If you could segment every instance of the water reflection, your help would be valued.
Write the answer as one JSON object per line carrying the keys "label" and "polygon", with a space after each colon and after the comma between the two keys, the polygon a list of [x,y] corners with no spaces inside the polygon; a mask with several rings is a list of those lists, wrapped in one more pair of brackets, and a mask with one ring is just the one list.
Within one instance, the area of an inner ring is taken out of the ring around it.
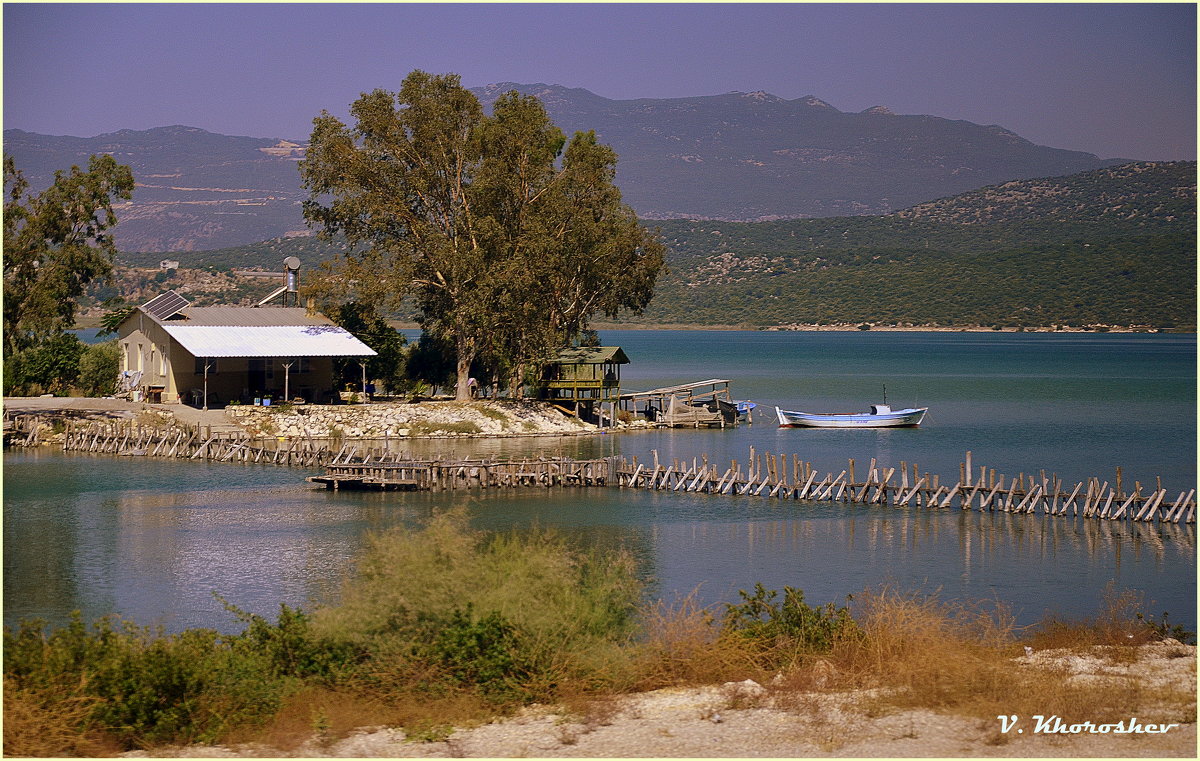
{"label": "water reflection", "polygon": [[[1184,620],[1195,620],[1195,574],[1182,573],[1194,563],[1195,527],[1120,526],[1091,521],[1006,514],[895,510],[853,507],[811,508],[790,519],[707,521],[681,526],[657,525],[653,537],[666,587],[686,578],[702,584],[701,601],[715,603],[736,599],[738,589],[750,589],[756,581],[777,589],[787,585],[803,589],[810,601],[836,601],[884,583],[906,590],[939,591],[945,597],[968,599],[994,598],[1013,602],[1020,623],[1031,623],[1048,611],[1080,616],[1094,614],[1109,581],[1144,593],[1146,598]],[[729,554],[731,545],[744,548],[735,558]]]}
{"label": "water reflection", "polygon": [[302,472],[282,468],[164,461],[130,463],[127,458],[16,452],[5,457],[5,623],[36,615],[61,625],[75,607],[91,618],[111,612],[173,630],[191,626],[240,627],[212,596],[215,591],[244,609],[273,617],[280,602],[304,606],[334,598],[369,532],[419,524],[435,512],[456,506],[467,511],[475,528],[503,531],[550,527],[586,545],[630,549],[654,596],[669,599],[699,587],[702,604],[729,602],[759,581],[769,588],[799,587],[811,602],[837,601],[883,583],[966,599],[995,598],[1012,602],[1024,624],[1050,610],[1069,615],[1094,614],[1109,581],[1144,592],[1156,613],[1166,610],[1187,627],[1195,624],[1195,526],[1118,523],[1076,518],[796,502],[772,499],[610,489],[545,489],[417,494],[330,492],[301,483]]}

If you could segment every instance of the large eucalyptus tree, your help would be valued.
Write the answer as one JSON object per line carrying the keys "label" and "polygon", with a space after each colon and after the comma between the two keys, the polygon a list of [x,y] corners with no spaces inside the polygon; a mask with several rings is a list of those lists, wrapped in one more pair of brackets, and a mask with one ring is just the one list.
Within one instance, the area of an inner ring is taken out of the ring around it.
{"label": "large eucalyptus tree", "polygon": [[406,296],[415,300],[424,330],[455,346],[458,399],[469,398],[468,376],[473,361],[485,360],[517,388],[523,373],[584,332],[592,316],[645,308],[663,262],[663,245],[641,226],[613,183],[617,155],[589,133],[578,133],[568,142],[536,98],[509,93],[496,100],[490,117],[456,76],[413,71],[395,94],[380,90],[362,95],[352,106],[353,128],[325,112],[315,119],[310,146],[300,169],[311,198],[305,203],[305,216],[327,236],[344,235],[353,248],[325,266],[313,292],[329,300],[351,299],[378,309],[396,308]]}

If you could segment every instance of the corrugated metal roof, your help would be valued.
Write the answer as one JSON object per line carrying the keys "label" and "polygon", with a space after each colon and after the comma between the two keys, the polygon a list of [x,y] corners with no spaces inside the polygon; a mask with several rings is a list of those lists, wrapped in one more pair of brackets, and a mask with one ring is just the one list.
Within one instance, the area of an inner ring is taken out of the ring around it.
{"label": "corrugated metal roof", "polygon": [[631,362],[620,347],[577,347],[561,350],[558,355],[557,362],[565,364],[593,364],[614,363],[625,364]]}
{"label": "corrugated metal roof", "polygon": [[[193,356],[209,358],[351,356],[375,356],[375,352],[347,331],[330,323],[311,325],[253,325],[249,326],[201,325],[167,321],[162,328]],[[297,311],[302,313],[306,310],[260,310],[250,309],[244,311]]]}
{"label": "corrugated metal roof", "polygon": [[163,326],[180,324],[192,326],[312,326],[333,325],[332,321],[322,315],[311,314],[304,308],[276,307],[244,307],[226,306],[192,307],[188,306],[179,312],[183,319],[169,320],[158,320]]}

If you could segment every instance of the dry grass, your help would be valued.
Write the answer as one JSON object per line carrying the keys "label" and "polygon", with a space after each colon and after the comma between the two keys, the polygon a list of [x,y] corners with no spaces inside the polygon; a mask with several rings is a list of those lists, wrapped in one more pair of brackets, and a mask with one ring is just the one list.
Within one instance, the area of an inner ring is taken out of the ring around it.
{"label": "dry grass", "polygon": [[[901,593],[886,588],[859,596],[853,608],[858,627],[837,638],[829,652],[805,654],[794,668],[770,675],[755,667],[756,653],[735,638],[721,637],[710,610],[697,607],[692,596],[673,606],[660,604],[646,616],[647,639],[639,655],[640,690],[672,685],[703,685],[753,678],[768,686],[772,705],[806,715],[819,716],[826,701],[820,696],[860,691],[853,710],[873,716],[911,708],[944,711],[994,722],[997,715],[1058,715],[1066,721],[1117,721],[1135,714],[1142,720],[1195,721],[1195,696],[1164,687],[1151,687],[1117,668],[1099,676],[1074,676],[1064,664],[1031,663],[1021,657],[1028,642],[1036,649],[1065,648],[1114,667],[1136,662],[1141,645],[1152,639],[1152,633],[1137,619],[1138,599],[1128,594],[1113,594],[1096,619],[1069,624],[1055,619],[1036,627],[1031,636],[1024,639],[1004,605],[948,603],[934,596]],[[994,741],[1000,745],[1008,739],[998,734]]]}
{"label": "dry grass", "polygon": [[697,592],[693,592],[672,604],[661,601],[644,609],[642,616],[645,638],[634,653],[637,678],[633,686],[638,690],[651,690],[669,686],[693,686],[745,679],[751,674],[760,676],[752,653],[741,643],[722,637],[712,609],[697,604]]}
{"label": "dry grass", "polygon": [[1126,661],[1137,652],[1129,647],[1144,644],[1154,639],[1154,631],[1139,618],[1140,611],[1145,608],[1142,595],[1126,590],[1120,591],[1111,585],[1105,591],[1101,610],[1094,618],[1070,619],[1055,616],[1047,618],[1034,627],[1027,639],[1028,644],[1038,650],[1051,649],[1064,649],[1078,652],[1102,645],[1113,659]]}
{"label": "dry grass", "polygon": [[5,678],[3,693],[3,752],[6,757],[53,757],[76,756],[100,757],[116,755],[121,749],[100,731],[90,727],[88,718],[98,699],[78,696],[64,697],[58,689],[41,691],[19,688]]}
{"label": "dry grass", "polygon": [[[1048,664],[1031,665],[1020,660],[1025,641],[1017,638],[1012,618],[1002,606],[967,606],[942,602],[935,597],[898,594],[887,590],[865,596],[858,617],[863,637],[839,642],[830,656],[828,670],[837,676],[824,682],[835,689],[877,687],[871,699],[879,709],[920,708],[943,710],[989,720],[1000,714],[1058,715],[1067,721],[1117,721],[1134,713],[1148,721],[1156,717],[1145,712],[1166,711],[1160,718],[1176,718],[1187,709],[1189,695],[1174,695],[1171,690],[1151,689],[1131,676],[1107,675],[1102,678],[1074,678],[1065,667]],[[1120,659],[1136,661],[1138,649],[1127,645],[1146,642],[1145,635],[1127,637],[1137,624],[1126,624],[1127,598],[1119,598],[1096,619],[1104,625],[1071,630],[1056,627],[1056,643],[1070,642],[1073,648],[1088,648],[1118,640],[1123,647],[1106,646],[1103,651],[1120,650]],[[1194,721],[1194,700],[1190,701],[1191,721]]]}
{"label": "dry grass", "polygon": [[494,716],[495,708],[474,695],[463,693],[434,696],[409,692],[397,692],[385,696],[368,692],[309,687],[288,698],[266,726],[255,729],[246,729],[223,738],[227,743],[254,742],[292,752],[307,742],[332,743],[363,727],[388,726],[406,727],[407,736],[415,741],[444,739],[452,727],[471,726]]}

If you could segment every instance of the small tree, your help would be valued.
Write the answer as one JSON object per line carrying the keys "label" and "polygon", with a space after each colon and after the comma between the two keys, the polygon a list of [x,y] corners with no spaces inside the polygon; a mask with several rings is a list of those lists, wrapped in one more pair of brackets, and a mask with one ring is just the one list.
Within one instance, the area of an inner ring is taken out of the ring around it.
{"label": "small tree", "polygon": [[4,156],[5,202],[4,206],[3,309],[4,354],[7,358],[55,337],[74,325],[77,302],[90,282],[109,276],[117,249],[108,230],[117,223],[112,208],[115,199],[131,199],[134,183],[130,168],[119,164],[109,155],[91,157],[87,173],[74,166],[68,173],[56,172],[52,186],[38,195],[27,195],[29,185],[11,157]]}
{"label": "small tree", "polygon": [[4,378],[5,395],[15,395],[46,392],[64,396],[76,382],[79,375],[81,358],[87,348],[74,334],[60,333],[37,345],[12,354],[6,360]]}
{"label": "small tree", "polygon": [[[368,378],[380,379],[391,389],[398,388],[404,381],[406,358],[405,346],[407,339],[367,305],[356,302],[348,302],[331,309],[330,316],[335,323],[353,334],[377,353],[374,357],[365,358]],[[340,358],[335,361],[335,371],[338,377],[338,384],[357,381],[361,376],[361,367],[357,358]]]}
{"label": "small tree", "polygon": [[107,396],[115,393],[120,367],[120,349],[116,341],[109,341],[104,343],[91,345],[86,348],[79,362],[78,386],[88,396]]}

